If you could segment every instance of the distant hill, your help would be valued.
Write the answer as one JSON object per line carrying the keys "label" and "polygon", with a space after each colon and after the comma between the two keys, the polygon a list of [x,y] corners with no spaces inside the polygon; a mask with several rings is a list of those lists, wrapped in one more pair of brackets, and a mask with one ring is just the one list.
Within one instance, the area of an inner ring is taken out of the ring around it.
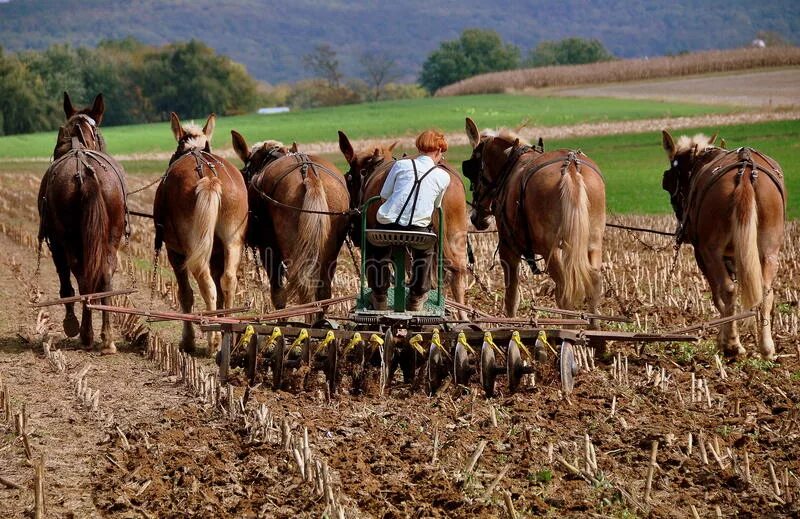
{"label": "distant hill", "polygon": [[572,36],[598,39],[617,57],[644,57],[699,50],[732,48],[748,44],[758,31],[774,31],[795,44],[800,43],[800,3],[796,0],[766,0],[755,3],[749,0],[674,0],[670,2],[631,2],[627,0],[497,0],[491,3],[477,0],[400,0],[366,3],[338,0],[298,0],[275,2],[249,0],[135,0],[12,0],[0,3],[0,44],[5,50],[40,49],[54,43],[69,42],[75,45],[95,45],[100,39],[132,36],[152,45],[193,38],[203,40],[219,52],[245,64],[253,76],[274,83],[309,76],[300,59],[317,44],[329,43],[338,51],[342,70],[351,77],[359,74],[358,58],[364,50],[379,51],[395,58],[404,79],[414,80],[425,57],[444,40],[454,39],[468,26],[497,30],[506,41],[518,45],[524,54],[542,40],[555,40]]}

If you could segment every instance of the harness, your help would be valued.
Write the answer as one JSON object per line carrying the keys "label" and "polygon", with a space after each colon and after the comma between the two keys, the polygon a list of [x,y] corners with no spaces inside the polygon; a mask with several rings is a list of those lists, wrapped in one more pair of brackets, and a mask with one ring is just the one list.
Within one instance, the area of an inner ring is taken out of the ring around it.
{"label": "harness", "polygon": [[[783,181],[783,174],[777,164],[771,159],[753,148],[743,147],[734,150],[726,151],[713,158],[709,163],[702,165],[696,173],[690,174],[688,195],[680,200],[681,204],[685,204],[682,208],[683,216],[676,234],[676,241],[678,245],[689,241],[690,227],[692,221],[697,221],[699,210],[710,188],[729,172],[736,170],[737,182],[745,181],[745,172],[749,167],[750,173],[748,179],[754,186],[760,172],[765,174],[775,185],[781,196],[785,210],[786,202]],[[753,153],[767,164],[769,168],[765,167],[753,160]],[[728,164],[720,164],[733,157],[734,153],[736,160]],[[704,178],[709,178],[701,187],[699,181]],[[676,192],[680,192],[680,179],[677,183]]]}
{"label": "harness", "polygon": [[[82,187],[84,180],[84,173],[94,177],[96,181],[100,182],[95,169],[90,163],[89,159],[96,161],[105,172],[110,171],[114,172],[123,194],[124,215],[124,236],[127,242],[131,232],[129,219],[130,215],[127,202],[127,186],[118,167],[105,152],[87,149],[77,136],[72,136],[71,141],[72,148],[52,162],[45,173],[43,191],[44,195],[39,201],[39,209],[41,214],[46,215],[41,220],[38,239],[47,241],[49,246],[49,236],[47,236],[47,199],[46,195],[51,181],[58,167],[72,159],[75,159],[75,176]],[[88,116],[82,115],[80,116],[92,120]],[[100,135],[98,131],[95,135],[100,139]]]}
{"label": "harness", "polygon": [[301,153],[288,155],[295,159],[295,163],[290,168],[285,171],[274,181],[269,194],[265,193],[260,187],[260,177],[264,173],[266,166],[251,179],[250,185],[258,195],[271,204],[303,213],[331,215],[332,216],[347,216],[360,213],[360,209],[352,209],[345,211],[315,211],[304,209],[284,203],[274,198],[275,192],[282,181],[292,172],[299,170],[303,181],[307,177],[309,170],[319,179],[319,170],[336,179],[348,192],[346,183],[342,175],[334,171],[319,163],[312,161],[308,155]]}
{"label": "harness", "polygon": [[[503,233],[499,233],[499,240],[516,254],[524,258],[536,274],[541,272],[535,262],[535,253],[531,242],[531,238],[524,212],[525,206],[525,196],[528,184],[535,174],[552,165],[561,163],[560,172],[562,176],[566,175],[570,166],[574,164],[576,170],[580,175],[582,166],[586,166],[597,174],[605,184],[604,176],[592,163],[586,160],[585,155],[579,150],[566,150],[565,154],[539,163],[533,164],[532,168],[525,170],[520,179],[519,197],[516,201],[515,222],[510,220],[505,209],[509,201],[507,194],[511,173],[517,166],[523,155],[530,153],[537,154],[522,166],[524,167],[535,162],[543,152],[543,148],[524,145],[515,148],[504,164],[497,181],[496,185],[491,187],[486,196],[491,196],[495,199],[492,203],[492,211],[499,223],[498,228],[513,229],[515,223],[522,228],[522,234],[524,238],[524,245],[520,247],[517,241],[509,240]],[[485,182],[483,174],[479,178]]]}

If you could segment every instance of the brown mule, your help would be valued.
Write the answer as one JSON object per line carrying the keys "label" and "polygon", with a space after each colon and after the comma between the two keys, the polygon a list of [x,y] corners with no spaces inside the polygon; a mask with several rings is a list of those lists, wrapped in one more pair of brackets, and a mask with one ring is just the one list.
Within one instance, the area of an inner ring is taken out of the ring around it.
{"label": "brown mule", "polygon": [[[67,120],[60,130],[54,153],[54,160],[43,177],[40,187],[38,205],[40,219],[39,242],[47,241],[60,281],[60,297],[74,296],[70,275],[75,275],[80,295],[112,290],[112,276],[117,268],[117,252],[122,238],[127,232],[126,175],[122,166],[105,152],[105,143],[98,129],[105,109],[102,93],[96,97],[92,106],[79,111],[74,108],[68,94],[64,92],[64,109]],[[81,343],[91,347],[94,339],[91,312],[84,306],[80,325],[74,312],[74,303],[66,303],[66,314],[63,324],[65,333],[71,338],[80,333]],[[102,353],[115,353],[116,349],[112,336],[108,312],[102,312],[102,327],[101,331]],[[109,304],[106,298],[102,304]]]}
{"label": "brown mule", "polygon": [[580,308],[587,301],[590,312],[596,312],[601,294],[602,243],[605,225],[605,189],[604,180],[597,165],[585,155],[577,151],[563,149],[545,153],[541,148],[528,146],[513,132],[507,130],[479,132],[472,119],[466,118],[466,132],[473,149],[471,158],[464,163],[464,174],[472,182],[473,202],[472,222],[477,229],[486,229],[490,215],[495,215],[499,238],[499,253],[506,281],[505,310],[509,318],[516,315],[519,302],[519,262],[524,257],[532,263],[535,254],[544,257],[547,272],[555,282],[555,293],[558,306],[565,309]]}
{"label": "brown mule", "polygon": [[[736,282],[738,282],[742,305],[746,309],[757,308],[757,340],[762,358],[775,359],[775,347],[771,329],[773,298],[772,283],[778,267],[778,260],[784,237],[785,205],[785,190],[782,171],[778,163],[769,157],[751,148],[728,150],[714,146],[716,135],[710,138],[700,134],[693,137],[681,136],[676,143],[666,129],[662,134],[662,143],[672,166],[664,173],[663,188],[670,193],[673,207],[680,224],[678,240],[692,244],[698,265],[709,283],[714,304],[723,317],[734,315],[736,303]],[[734,356],[746,353],[740,342],[736,322],[720,326],[718,342],[725,353]]]}
{"label": "brown mule", "polygon": [[346,236],[348,220],[349,198],[343,175],[334,165],[318,156],[298,153],[296,144],[289,149],[274,141],[268,141],[249,148],[240,134],[233,134],[234,148],[245,165],[241,173],[252,176],[248,188],[251,211],[248,244],[258,250],[270,281],[271,299],[275,308],[284,308],[289,300],[294,297],[301,303],[330,298],[332,280],[336,270],[339,252]]}
{"label": "brown mule", "polygon": [[[468,222],[467,217],[465,189],[461,176],[444,161],[439,165],[450,173],[451,180],[442,200],[443,213],[445,219],[443,245],[444,267],[449,278],[449,283],[453,299],[459,303],[464,304],[468,270],[467,255]],[[394,163],[392,154],[395,144],[388,147],[376,147],[360,152],[355,152],[347,136],[339,131],[339,147],[350,167],[350,171],[346,174],[352,209],[358,208],[373,196],[379,195],[389,171]],[[373,204],[368,211],[368,226],[375,226],[379,204]],[[438,211],[433,214],[432,223],[436,233],[440,231]],[[353,222],[353,229],[359,231],[361,224],[360,220]],[[468,319],[465,311],[458,311],[459,319]],[[360,235],[356,235],[353,241],[360,245]]]}
{"label": "brown mule", "polygon": [[[193,124],[182,127],[177,114],[171,113],[171,127],[178,145],[155,195],[153,214],[156,228],[155,248],[158,255],[162,244],[166,245],[168,257],[176,276],[182,312],[191,313],[194,299],[189,280],[190,272],[197,282],[207,310],[233,307],[237,284],[237,273],[244,244],[248,214],[247,191],[242,175],[235,166],[223,158],[211,153],[210,143],[215,123],[215,116],[211,114],[202,130]],[[194,351],[194,332],[191,322],[184,325],[181,347],[188,351]],[[213,353],[219,345],[220,335],[216,333],[209,336],[209,353]]]}

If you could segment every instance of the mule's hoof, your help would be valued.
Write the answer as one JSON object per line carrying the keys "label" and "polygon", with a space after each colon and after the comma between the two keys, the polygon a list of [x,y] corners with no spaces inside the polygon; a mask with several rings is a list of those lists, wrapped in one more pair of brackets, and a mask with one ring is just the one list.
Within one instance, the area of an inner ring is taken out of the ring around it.
{"label": "mule's hoof", "polygon": [[180,350],[186,353],[193,354],[196,350],[195,346],[194,341],[186,341],[182,340],[179,345]]}
{"label": "mule's hoof", "polygon": [[100,352],[102,356],[103,355],[112,355],[117,353],[117,349],[114,343],[111,343],[109,346],[102,348]]}
{"label": "mule's hoof", "polygon": [[75,315],[65,317],[63,321],[63,327],[65,335],[70,338],[76,337],[80,332],[80,323]]}

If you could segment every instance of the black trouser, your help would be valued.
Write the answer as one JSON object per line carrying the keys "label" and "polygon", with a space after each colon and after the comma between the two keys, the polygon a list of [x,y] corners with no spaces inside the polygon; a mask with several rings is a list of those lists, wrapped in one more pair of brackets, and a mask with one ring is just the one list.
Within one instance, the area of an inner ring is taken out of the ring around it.
{"label": "black trouser", "polygon": [[[367,243],[368,256],[366,262],[366,275],[368,284],[376,296],[381,297],[386,295],[391,282],[390,273],[391,255],[392,247],[378,247]],[[436,246],[425,249],[419,249],[411,248],[412,263],[411,267],[412,271],[410,287],[410,296],[417,299],[427,294],[431,287],[431,281],[430,270],[433,262]],[[431,232],[431,227],[409,226],[402,226],[398,224],[385,224],[377,223],[376,228],[391,230]],[[405,273],[394,273],[401,279],[405,279]]]}

